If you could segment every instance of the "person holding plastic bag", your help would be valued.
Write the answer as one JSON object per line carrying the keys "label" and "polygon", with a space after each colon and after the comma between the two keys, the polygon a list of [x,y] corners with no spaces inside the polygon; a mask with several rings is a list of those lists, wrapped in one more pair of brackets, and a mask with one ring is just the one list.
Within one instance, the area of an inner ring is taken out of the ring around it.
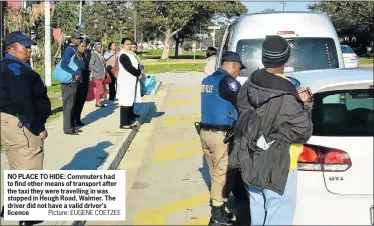
{"label": "person holding plastic bag", "polygon": [[121,50],[119,54],[119,72],[117,80],[117,86],[118,96],[120,108],[120,129],[132,129],[136,130],[136,116],[133,111],[133,103],[141,103],[140,85],[138,81],[142,78],[143,75],[139,67],[139,59],[137,55],[131,51],[131,47],[132,41],[128,38],[123,38],[121,42]]}

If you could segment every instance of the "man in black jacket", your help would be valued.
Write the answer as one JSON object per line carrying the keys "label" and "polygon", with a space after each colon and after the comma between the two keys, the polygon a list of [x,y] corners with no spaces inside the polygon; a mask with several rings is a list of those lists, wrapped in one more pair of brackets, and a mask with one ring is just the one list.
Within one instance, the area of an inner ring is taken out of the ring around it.
{"label": "man in black jacket", "polygon": [[[39,74],[32,69],[28,63],[31,55],[31,46],[37,44],[20,31],[10,33],[6,41],[6,47],[7,53],[4,59],[0,63],[1,74],[0,75],[0,101],[1,123],[1,143],[6,153],[10,170],[42,170],[44,157],[43,146],[43,141],[47,136],[47,131],[45,125],[51,111],[51,104],[47,94],[47,90]],[[32,222],[20,221],[20,225],[32,225]]]}
{"label": "man in black jacket", "polygon": [[297,166],[297,159],[302,150],[304,145],[309,139],[312,133],[311,108],[311,90],[302,88],[297,90],[288,78],[283,75],[285,65],[289,59],[291,50],[286,40],[279,36],[267,36],[263,43],[262,54],[262,62],[265,68],[254,72],[243,85],[238,95],[238,103],[239,117],[236,123],[235,133],[232,152],[229,159],[229,165],[233,168],[240,168],[243,180],[247,184],[250,195],[250,204],[252,225],[292,225],[296,204]]}

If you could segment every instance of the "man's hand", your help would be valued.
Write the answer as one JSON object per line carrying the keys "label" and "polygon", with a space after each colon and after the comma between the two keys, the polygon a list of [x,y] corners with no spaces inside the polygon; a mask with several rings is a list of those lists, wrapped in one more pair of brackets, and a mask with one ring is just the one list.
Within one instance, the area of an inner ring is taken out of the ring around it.
{"label": "man's hand", "polygon": [[307,88],[300,88],[298,89],[298,93],[302,101],[306,103],[310,103],[312,102],[312,98],[313,96],[312,92],[309,87]]}
{"label": "man's hand", "polygon": [[143,74],[141,74],[138,76],[138,80],[141,80],[143,76]]}
{"label": "man's hand", "polygon": [[42,131],[39,135],[39,138],[42,139],[46,139],[48,137],[48,133],[47,130]]}
{"label": "man's hand", "polygon": [[75,77],[76,81],[80,80],[80,75],[76,74],[78,75],[75,75]]}

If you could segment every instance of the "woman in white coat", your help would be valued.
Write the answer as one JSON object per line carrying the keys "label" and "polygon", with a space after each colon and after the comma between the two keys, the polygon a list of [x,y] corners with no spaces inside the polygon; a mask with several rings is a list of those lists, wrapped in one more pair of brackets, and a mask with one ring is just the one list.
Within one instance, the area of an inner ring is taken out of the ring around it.
{"label": "woman in white coat", "polygon": [[128,38],[123,38],[121,41],[121,50],[119,54],[119,71],[118,75],[117,82],[118,99],[120,107],[120,129],[135,129],[136,126],[135,121],[136,116],[133,112],[133,107],[134,103],[141,103],[140,85],[139,81],[143,76],[139,67],[139,62],[136,55],[130,50],[132,41]]}

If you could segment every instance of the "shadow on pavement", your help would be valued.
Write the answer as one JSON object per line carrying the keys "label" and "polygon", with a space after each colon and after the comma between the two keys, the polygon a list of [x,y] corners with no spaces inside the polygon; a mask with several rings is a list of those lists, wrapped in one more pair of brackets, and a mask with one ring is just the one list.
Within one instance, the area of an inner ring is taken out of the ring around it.
{"label": "shadow on pavement", "polygon": [[61,168],[61,170],[95,170],[101,165],[104,163],[108,155],[108,153],[104,150],[108,148],[112,145],[112,143],[108,141],[104,141],[99,143],[95,146],[86,148],[78,152],[74,157],[71,162]]}
{"label": "shadow on pavement", "polygon": [[134,106],[134,111],[138,114],[140,114],[139,109],[141,109],[142,105],[149,105],[149,110],[148,115],[147,117],[143,119],[141,123],[149,123],[151,122],[153,118],[157,118],[162,116],[166,113],[164,112],[157,112],[157,107],[154,102],[146,102],[144,103],[136,103]]}
{"label": "shadow on pavement", "polygon": [[208,165],[206,161],[206,159],[204,155],[202,155],[202,161],[203,165],[201,169],[200,167],[199,170],[205,183],[206,183],[208,189],[210,190],[211,184],[209,169]]}
{"label": "shadow on pavement", "polygon": [[[98,109],[90,113],[82,119],[82,122],[86,124],[89,124],[94,122],[100,119],[100,118],[104,118],[114,113],[115,109],[119,107],[117,103],[110,102],[112,103],[110,105],[109,103],[106,107],[100,108],[96,108]],[[89,104],[93,104],[95,103],[91,103]]]}

